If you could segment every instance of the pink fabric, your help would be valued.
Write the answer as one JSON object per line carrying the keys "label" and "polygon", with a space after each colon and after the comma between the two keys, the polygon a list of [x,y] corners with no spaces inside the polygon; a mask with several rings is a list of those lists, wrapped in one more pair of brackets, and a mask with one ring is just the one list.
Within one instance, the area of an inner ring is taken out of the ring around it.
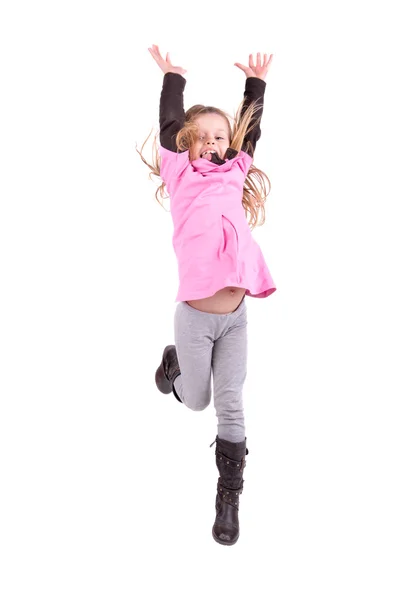
{"label": "pink fabric", "polygon": [[220,289],[230,286],[246,288],[246,295],[258,298],[265,298],[276,290],[275,286],[260,248],[252,236],[242,203],[244,182],[253,159],[243,151],[220,166],[202,158],[189,162],[188,151],[176,153],[160,147],[161,164],[160,173],[170,197],[171,213],[174,225],[173,244],[178,263],[179,287],[175,302],[199,299],[212,296]]}

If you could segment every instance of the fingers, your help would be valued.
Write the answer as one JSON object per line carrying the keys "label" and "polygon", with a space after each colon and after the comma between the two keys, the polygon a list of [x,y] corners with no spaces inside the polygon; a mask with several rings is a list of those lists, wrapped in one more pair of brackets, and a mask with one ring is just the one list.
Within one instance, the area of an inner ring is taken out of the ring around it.
{"label": "fingers", "polygon": [[[153,44],[151,48],[148,48],[148,49],[153,57],[156,61],[159,64],[164,61],[164,60],[161,55],[158,45]],[[168,52],[167,54],[167,62],[168,60]]]}
{"label": "fingers", "polygon": [[269,66],[272,61],[273,55],[272,53],[267,61],[268,54],[264,54],[264,65],[262,66],[266,67]]}
{"label": "fingers", "polygon": [[161,57],[157,47],[154,45],[150,48],[147,49],[158,64],[161,58]]}
{"label": "fingers", "polygon": [[246,66],[241,64],[242,63],[234,63],[234,66],[236,66],[242,70],[246,75],[246,77],[251,75],[252,71],[249,67]]}
{"label": "fingers", "polygon": [[253,56],[251,53],[249,56],[249,67],[253,69],[256,67],[261,67],[261,56],[259,52],[258,51],[256,60],[256,64],[255,66],[253,60]]}
{"label": "fingers", "polygon": [[265,67],[271,62],[273,55],[274,54],[271,54],[269,60],[268,58],[268,54],[264,53],[263,56],[263,64],[261,61],[261,54],[259,51],[256,55],[256,64],[254,64],[253,55],[254,54],[249,54],[249,67],[253,69],[259,67],[259,68],[264,67]]}
{"label": "fingers", "polygon": [[151,48],[147,48],[161,69],[165,73],[171,72],[176,73],[183,75],[188,71],[179,66],[174,66],[171,64],[171,60],[169,52],[166,53],[166,58],[164,59],[160,53],[158,45],[153,44]]}
{"label": "fingers", "polygon": [[152,47],[152,48],[155,53],[156,54],[160,56],[161,56],[158,45],[153,44]]}
{"label": "fingers", "polygon": [[148,48],[148,49],[153,56],[156,57],[161,57],[158,46],[154,44],[153,44],[151,48]]}

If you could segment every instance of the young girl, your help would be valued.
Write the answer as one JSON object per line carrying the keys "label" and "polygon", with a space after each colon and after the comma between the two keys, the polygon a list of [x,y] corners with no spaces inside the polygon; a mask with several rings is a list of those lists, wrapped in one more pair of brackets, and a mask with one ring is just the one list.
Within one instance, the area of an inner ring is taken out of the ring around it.
{"label": "young girl", "polygon": [[186,83],[183,67],[172,66],[168,52],[164,60],[157,46],[148,49],[164,74],[160,103],[160,147],[155,156],[155,165],[150,165],[138,150],[142,159],[154,174],[161,177],[162,182],[155,195],[163,194],[165,185],[171,200],[171,213],[174,225],[173,244],[178,263],[179,285],[174,323],[175,345],[166,346],[155,375],[157,388],[164,394],[173,393],[177,400],[192,410],[203,410],[209,405],[211,398],[211,373],[213,377],[213,396],[218,424],[215,455],[219,473],[216,501],[216,517],[212,530],[213,539],[220,544],[233,545],[239,538],[239,497],[243,488],[243,471],[247,454],[242,393],[247,367],[247,309],[244,297],[265,298],[276,289],[259,246],[252,237],[246,213],[251,217],[250,226],[257,226],[259,208],[264,211],[266,174],[252,165],[256,143],[261,134],[259,123],[262,115],[266,75],[274,55],[261,57],[259,52],[255,65],[251,54],[248,67],[235,63],[246,75],[244,98],[232,125],[227,114],[215,107],[194,105],[185,113],[183,105],[183,93]]}

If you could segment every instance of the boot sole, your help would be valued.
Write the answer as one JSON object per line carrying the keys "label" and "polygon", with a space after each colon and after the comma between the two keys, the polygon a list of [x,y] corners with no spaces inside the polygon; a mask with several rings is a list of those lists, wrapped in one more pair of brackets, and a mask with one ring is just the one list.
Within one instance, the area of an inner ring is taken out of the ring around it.
{"label": "boot sole", "polygon": [[162,357],[161,363],[157,369],[155,376],[155,382],[158,389],[164,394],[168,394],[172,392],[172,384],[167,378],[165,374],[164,367],[164,356],[172,346],[168,346],[164,349]]}
{"label": "boot sole", "polygon": [[163,366],[162,365],[158,367],[158,368],[155,375],[155,380],[158,390],[162,392],[164,394],[168,394],[172,392],[172,387],[170,383],[166,378],[164,374]]}

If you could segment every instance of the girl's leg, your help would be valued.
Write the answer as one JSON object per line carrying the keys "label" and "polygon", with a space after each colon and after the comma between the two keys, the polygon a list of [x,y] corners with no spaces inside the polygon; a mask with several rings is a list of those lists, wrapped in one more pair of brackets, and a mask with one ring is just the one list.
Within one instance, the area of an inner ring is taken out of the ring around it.
{"label": "girl's leg", "polygon": [[247,373],[247,309],[246,304],[242,303],[238,310],[240,315],[234,320],[235,312],[231,314],[233,322],[223,335],[215,341],[212,356],[213,386],[214,404],[218,421],[218,438],[232,442],[242,442],[245,438],[245,428],[243,408],[243,387]]}
{"label": "girl's leg", "polygon": [[220,544],[229,545],[235,544],[238,540],[240,531],[239,522],[239,499],[243,489],[243,472],[246,462],[245,458],[247,454],[243,408],[243,398],[242,391],[247,372],[247,309],[244,301],[230,316],[231,321],[215,342],[213,353],[212,362],[214,393],[214,403],[218,420],[218,434],[216,440],[216,463],[219,473],[215,506],[216,510],[216,516],[212,531],[213,539]]}
{"label": "girl's leg", "polygon": [[209,404],[211,399],[211,362],[213,347],[212,321],[208,314],[197,310],[181,301],[176,308],[174,321],[175,345],[181,373],[174,381],[174,388],[182,403],[194,411],[204,410]]}

